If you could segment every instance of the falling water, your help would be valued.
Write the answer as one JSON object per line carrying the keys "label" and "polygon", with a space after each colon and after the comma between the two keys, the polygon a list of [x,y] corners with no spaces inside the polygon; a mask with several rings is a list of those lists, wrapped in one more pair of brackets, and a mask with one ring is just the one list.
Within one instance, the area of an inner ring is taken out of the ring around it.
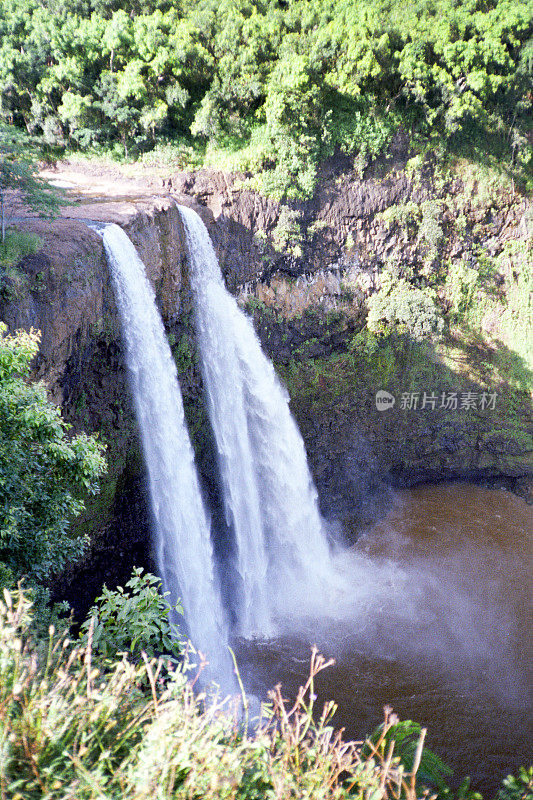
{"label": "falling water", "polygon": [[[110,265],[123,331],[128,365],[147,469],[154,524],[158,566],[164,589],[173,605],[181,595],[191,641],[209,660],[208,677],[216,679],[223,689],[231,689],[233,684],[224,616],[214,577],[210,524],[203,505],[192,449],[185,424],[183,405],[175,367],[155,300],[155,296],[146,276],[144,266],[128,236],[114,223],[100,229]],[[173,625],[180,622],[173,616]]]}
{"label": "falling water", "polygon": [[208,232],[199,216],[190,208],[180,207],[186,233],[191,263],[191,283],[196,301],[196,317],[204,380],[210,417],[217,444],[228,522],[234,530],[237,549],[237,568],[243,585],[240,617],[243,634],[269,631],[269,613],[286,607],[290,593],[303,588],[307,593],[317,589],[330,565],[329,549],[318,508],[317,494],[308,467],[303,441],[289,410],[288,396],[278,380],[273,366],[263,353],[252,324],[226,289]]}

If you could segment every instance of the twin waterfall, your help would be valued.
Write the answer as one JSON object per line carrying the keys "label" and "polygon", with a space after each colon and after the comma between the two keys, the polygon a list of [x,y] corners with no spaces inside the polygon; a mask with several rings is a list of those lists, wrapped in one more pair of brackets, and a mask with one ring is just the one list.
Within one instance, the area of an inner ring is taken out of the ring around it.
{"label": "twin waterfall", "polygon": [[[234,541],[236,579],[234,606],[240,636],[269,636],[273,630],[273,617],[284,610],[284,600],[303,587],[307,593],[318,587],[331,556],[317,505],[317,494],[308,469],[303,442],[289,410],[287,394],[277,379],[272,363],[264,356],[252,325],[225,288],[217,260],[205,225],[193,210],[181,207],[190,259],[191,283],[195,300],[197,334],[210,421],[215,437],[226,519]],[[100,230],[109,259],[123,330],[127,361],[148,474],[158,565],[164,588],[173,604],[181,595],[190,639],[209,660],[209,676],[230,692],[233,685],[226,618],[218,590],[209,518],[204,505],[186,425],[176,370],[152,290],[141,261],[127,235],[113,223]]]}

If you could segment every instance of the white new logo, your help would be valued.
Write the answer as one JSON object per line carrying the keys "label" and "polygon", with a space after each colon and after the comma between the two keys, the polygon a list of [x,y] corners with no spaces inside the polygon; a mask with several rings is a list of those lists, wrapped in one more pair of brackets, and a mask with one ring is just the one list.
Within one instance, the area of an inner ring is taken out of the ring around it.
{"label": "white new logo", "polygon": [[375,399],[375,403],[378,411],[384,411],[388,409],[393,407],[395,403],[395,397],[387,391],[383,390],[379,390],[376,394]]}

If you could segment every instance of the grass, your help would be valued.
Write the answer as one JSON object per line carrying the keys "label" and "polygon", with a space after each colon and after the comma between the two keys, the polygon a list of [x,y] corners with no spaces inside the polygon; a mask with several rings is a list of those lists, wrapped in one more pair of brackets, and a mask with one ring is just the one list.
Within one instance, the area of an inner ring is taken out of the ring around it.
{"label": "grass", "polygon": [[0,242],[0,267],[7,268],[14,266],[26,255],[33,255],[40,251],[43,245],[42,239],[37,234],[14,230],[9,230],[6,234],[4,242]]}
{"label": "grass", "polygon": [[[315,677],[332,663],[312,651],[309,676],[293,703],[286,702],[279,685],[269,693],[269,703],[262,707],[262,716],[254,722],[248,719],[248,702],[244,699],[244,716],[236,699],[198,693],[194,685],[203,665],[192,669],[190,649],[180,667],[172,666],[164,658],[148,660],[145,654],[137,665],[119,653],[114,664],[104,668],[92,646],[91,628],[84,644],[69,641],[50,628],[48,642],[30,638],[31,604],[22,591],[4,592],[4,602],[0,604],[0,796],[6,800],[148,800],[237,798],[244,800],[307,798],[311,800],[382,800],[454,798],[444,781],[450,770],[424,746],[426,730],[411,721],[400,722],[387,707],[383,724],[364,742],[345,741],[332,725],[335,703],[326,703],[321,711],[315,708]],[[457,794],[458,800],[475,800],[481,796],[469,790],[467,780]]]}

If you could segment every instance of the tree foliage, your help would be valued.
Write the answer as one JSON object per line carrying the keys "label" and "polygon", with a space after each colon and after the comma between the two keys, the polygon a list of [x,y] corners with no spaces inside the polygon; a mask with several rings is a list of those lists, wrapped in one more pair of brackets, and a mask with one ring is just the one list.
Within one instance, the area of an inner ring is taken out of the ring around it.
{"label": "tree foliage", "polygon": [[0,122],[0,228],[1,242],[4,243],[6,230],[10,217],[9,198],[16,192],[17,198],[25,203],[33,210],[44,216],[53,216],[62,202],[58,190],[39,177],[37,173],[40,151],[33,141],[23,134],[13,126],[8,126]]}
{"label": "tree foliage", "polygon": [[415,287],[404,278],[394,279],[390,272],[384,271],[381,277],[381,288],[368,299],[368,329],[373,332],[378,332],[392,328],[402,333],[407,333],[417,340],[421,340],[442,333],[443,322],[435,303],[434,292],[428,288],[423,289]]}
{"label": "tree foliage", "polygon": [[394,0],[234,0],[138,0],[131,5],[118,0],[103,4],[102,0],[0,0],[0,118],[42,136],[47,142],[83,148],[102,147],[127,152],[149,150],[159,140],[194,139],[213,152],[233,153],[233,165],[259,174],[261,188],[279,197],[306,196],[313,190],[319,161],[337,151],[360,156],[360,163],[380,152],[400,126],[413,137],[435,137],[453,147],[490,148],[521,174],[531,172],[531,78],[533,59],[531,0],[420,0],[407,4]]}
{"label": "tree foliage", "polygon": [[38,350],[39,334],[20,331],[14,335],[6,335],[6,325],[0,322],[0,561],[16,580],[26,575],[31,583],[42,584],[52,574],[61,570],[67,563],[80,557],[86,545],[85,538],[75,536],[68,524],[84,508],[83,495],[97,492],[99,478],[105,469],[102,446],[93,437],[81,434],[69,438],[67,424],[62,420],[59,409],[48,401],[43,383],[28,383],[30,365]]}

